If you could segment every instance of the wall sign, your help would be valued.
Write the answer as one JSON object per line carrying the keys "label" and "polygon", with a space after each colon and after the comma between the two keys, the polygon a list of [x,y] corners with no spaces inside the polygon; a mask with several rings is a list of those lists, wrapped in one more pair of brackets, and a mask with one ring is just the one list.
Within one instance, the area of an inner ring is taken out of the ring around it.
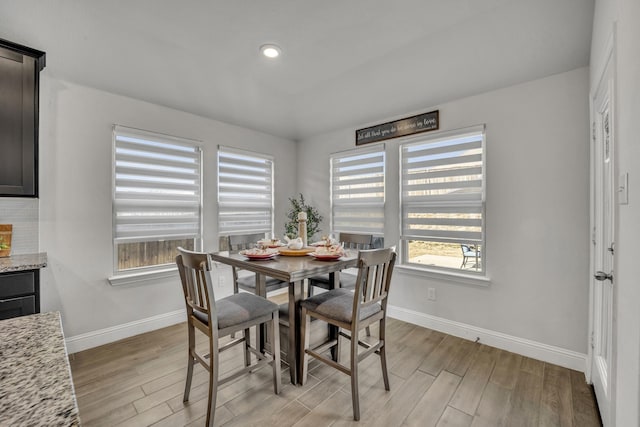
{"label": "wall sign", "polygon": [[355,132],[356,145],[360,145],[403,136],[415,134],[427,131],[439,130],[439,109],[431,112],[421,114],[398,120],[357,130]]}

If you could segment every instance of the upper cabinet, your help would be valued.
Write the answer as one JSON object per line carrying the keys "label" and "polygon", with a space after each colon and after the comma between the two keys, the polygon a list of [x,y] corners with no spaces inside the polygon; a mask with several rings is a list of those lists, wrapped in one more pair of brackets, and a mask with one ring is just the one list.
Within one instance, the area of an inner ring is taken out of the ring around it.
{"label": "upper cabinet", "polygon": [[38,125],[39,73],[45,66],[45,53],[31,48],[0,39],[0,196],[21,197],[38,197]]}

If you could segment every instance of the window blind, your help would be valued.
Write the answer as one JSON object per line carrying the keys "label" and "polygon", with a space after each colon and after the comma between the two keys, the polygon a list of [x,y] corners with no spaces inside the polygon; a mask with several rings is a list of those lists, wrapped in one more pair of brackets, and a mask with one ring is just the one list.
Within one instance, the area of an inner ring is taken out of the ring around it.
{"label": "window blind", "polygon": [[114,236],[116,243],[155,241],[166,239],[200,238],[201,232],[201,149],[191,141],[118,126],[114,126]]}
{"label": "window blind", "polygon": [[260,232],[271,232],[273,228],[273,160],[271,156],[220,146],[218,150],[218,227],[220,235]]}
{"label": "window blind", "polygon": [[332,155],[330,159],[331,169],[331,192],[332,232],[344,232],[365,233],[384,236],[385,171],[385,149],[382,145],[366,149],[352,150]]}
{"label": "window blind", "polygon": [[484,235],[483,229],[484,205],[484,127],[445,137],[401,145],[401,193],[402,215],[402,239],[455,243],[482,243]]}

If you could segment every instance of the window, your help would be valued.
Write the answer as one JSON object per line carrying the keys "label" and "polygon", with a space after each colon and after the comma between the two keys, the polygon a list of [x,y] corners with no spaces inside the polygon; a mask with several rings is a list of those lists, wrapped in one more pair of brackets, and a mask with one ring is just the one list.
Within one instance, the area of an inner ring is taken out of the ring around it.
{"label": "window", "polygon": [[474,127],[427,139],[423,137],[418,141],[406,142],[400,146],[401,168],[401,234],[403,263],[446,271],[462,271],[477,274],[484,273],[485,210],[484,127]]}
{"label": "window", "polygon": [[218,229],[220,235],[257,233],[273,231],[273,158],[266,155],[220,146],[218,150]]}
{"label": "window", "polygon": [[331,169],[331,229],[333,233],[346,232],[372,234],[383,237],[384,231],[385,175],[385,148],[383,144],[369,149],[359,149],[335,154],[330,157]]}
{"label": "window", "polygon": [[193,250],[199,248],[201,237],[201,150],[194,142],[164,135],[118,126],[114,126],[114,133],[113,230],[114,244],[114,272],[118,274],[158,269],[154,267],[174,264],[177,247],[181,246]]}

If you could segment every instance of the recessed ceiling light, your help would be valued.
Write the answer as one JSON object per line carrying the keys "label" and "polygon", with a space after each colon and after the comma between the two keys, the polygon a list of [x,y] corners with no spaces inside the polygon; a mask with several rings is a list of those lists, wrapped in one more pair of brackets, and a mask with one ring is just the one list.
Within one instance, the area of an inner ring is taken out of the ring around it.
{"label": "recessed ceiling light", "polygon": [[268,58],[277,58],[281,53],[281,49],[277,45],[271,44],[265,44],[260,47],[260,50],[263,55]]}

